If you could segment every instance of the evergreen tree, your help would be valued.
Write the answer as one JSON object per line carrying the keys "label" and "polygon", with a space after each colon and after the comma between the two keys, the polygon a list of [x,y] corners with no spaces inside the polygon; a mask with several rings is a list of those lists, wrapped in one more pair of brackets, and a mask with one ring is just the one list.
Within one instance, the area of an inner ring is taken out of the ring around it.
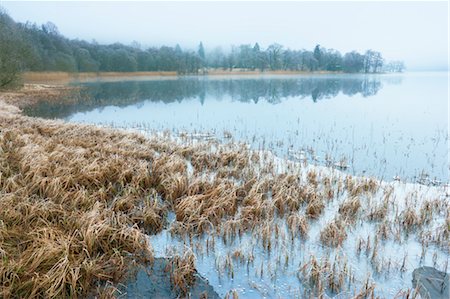
{"label": "evergreen tree", "polygon": [[205,60],[205,52],[204,47],[202,42],[200,42],[198,49],[198,53],[199,57],[203,60]]}
{"label": "evergreen tree", "polygon": [[313,52],[313,55],[317,62],[318,68],[321,68],[322,66],[322,52],[320,46],[321,45],[316,45]]}

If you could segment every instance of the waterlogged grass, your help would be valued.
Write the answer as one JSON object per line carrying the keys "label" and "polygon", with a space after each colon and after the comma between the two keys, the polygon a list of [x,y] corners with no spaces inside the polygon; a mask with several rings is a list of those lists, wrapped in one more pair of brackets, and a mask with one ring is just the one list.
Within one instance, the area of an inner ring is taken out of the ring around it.
{"label": "waterlogged grass", "polygon": [[144,135],[116,130],[24,117],[15,107],[2,103],[0,110],[0,258],[0,297],[83,297],[93,294],[106,297],[120,294],[112,287],[124,279],[128,270],[137,264],[147,264],[150,270],[153,254],[171,257],[167,268],[173,288],[181,295],[189,294],[189,286],[195,282],[195,269],[208,278],[219,294],[228,298],[245,297],[330,296],[363,298],[373,296],[391,297],[415,295],[410,285],[410,272],[419,265],[432,265],[446,272],[449,258],[450,204],[444,188],[396,182],[388,183],[366,177],[353,177],[333,169],[278,159],[267,151],[253,151],[243,144],[223,144],[213,140],[199,141],[184,135],[176,138],[167,133]]}
{"label": "waterlogged grass", "polygon": [[157,199],[148,170],[147,160],[152,152],[147,152],[145,139],[134,135],[126,135],[111,131],[26,118],[16,114],[6,113],[2,110],[0,121],[1,132],[0,137],[0,256],[2,262],[0,268],[0,297],[70,297],[85,296],[93,291],[102,295],[109,281],[114,282],[122,278],[131,262],[151,262],[152,255],[144,232],[154,232],[162,229],[163,213],[162,203]]}

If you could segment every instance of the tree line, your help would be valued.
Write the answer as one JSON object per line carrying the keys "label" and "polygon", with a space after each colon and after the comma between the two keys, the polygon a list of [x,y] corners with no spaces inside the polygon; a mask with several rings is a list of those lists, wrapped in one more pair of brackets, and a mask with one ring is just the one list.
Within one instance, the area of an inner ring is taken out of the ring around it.
{"label": "tree line", "polygon": [[[276,71],[280,70],[313,72],[320,71],[355,73],[377,73],[383,71],[403,71],[404,66],[400,62],[385,64],[380,52],[369,50],[362,54],[354,51],[342,55],[339,51],[328,49],[318,45],[312,50],[292,50],[275,43],[264,49],[257,43],[253,45],[247,44],[232,47],[231,51],[225,52],[220,47],[207,52],[201,42],[196,50],[182,49],[178,44],[174,47],[164,46],[143,49],[137,42],[127,45],[117,43],[106,45],[76,39],[72,40],[67,38],[60,34],[56,26],[51,22],[41,25],[30,23],[20,23],[16,22],[0,9],[0,88],[17,81],[21,71],[104,72],[171,71],[181,74],[190,74],[205,73],[209,69]],[[390,69],[382,68],[390,65]]]}

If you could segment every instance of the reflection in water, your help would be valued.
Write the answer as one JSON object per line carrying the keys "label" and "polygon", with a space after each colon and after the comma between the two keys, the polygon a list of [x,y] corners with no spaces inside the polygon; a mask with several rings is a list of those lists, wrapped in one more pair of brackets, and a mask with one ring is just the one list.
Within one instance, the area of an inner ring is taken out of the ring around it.
{"label": "reflection in water", "polygon": [[372,76],[340,75],[329,76],[217,77],[186,77],[174,79],[116,82],[93,82],[85,84],[75,95],[53,104],[45,102],[24,112],[30,115],[51,118],[62,118],[70,121],[108,125],[124,128],[136,128],[148,131],[165,131],[195,133],[206,133],[220,139],[225,131],[236,141],[243,141],[255,149],[269,149],[279,156],[295,159],[306,154],[308,161],[321,165],[340,165],[343,160],[348,167],[345,171],[359,175],[373,175],[379,178],[390,180],[394,177],[416,181],[448,181],[447,79],[446,74],[412,75],[397,76],[384,75]]}
{"label": "reflection in water", "polygon": [[180,102],[185,99],[197,98],[203,104],[206,98],[211,97],[218,99],[228,96],[237,101],[258,103],[261,99],[273,104],[277,104],[287,97],[310,98],[314,102],[335,97],[341,92],[346,95],[351,96],[358,94],[367,97],[377,94],[382,86],[378,76],[343,76],[341,77],[293,77],[281,79],[261,78],[257,79],[249,78],[227,79],[184,78],[176,80],[164,80],[90,83],[83,84],[84,88],[67,100],[57,104],[42,103],[34,107],[26,109],[25,113],[31,116],[38,116],[48,118],[64,118],[75,112],[82,112],[110,105],[121,107],[139,103],[145,101],[162,102],[167,103]]}

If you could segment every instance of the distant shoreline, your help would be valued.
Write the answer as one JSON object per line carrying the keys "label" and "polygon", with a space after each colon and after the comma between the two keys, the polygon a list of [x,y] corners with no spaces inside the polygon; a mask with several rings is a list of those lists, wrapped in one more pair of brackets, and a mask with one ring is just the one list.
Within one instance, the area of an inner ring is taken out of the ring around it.
{"label": "distant shoreline", "polygon": [[42,83],[65,84],[73,82],[87,82],[100,80],[103,81],[134,80],[137,78],[144,79],[156,79],[163,78],[168,79],[173,78],[173,79],[186,76],[197,76],[201,77],[206,76],[212,76],[216,77],[223,76],[245,76],[286,75],[306,75],[304,76],[317,75],[360,74],[358,73],[349,73],[326,71],[308,72],[310,71],[267,71],[235,70],[231,71],[227,70],[211,70],[204,73],[194,74],[179,74],[176,72],[171,71],[145,72],[81,72],[77,73],[61,72],[26,72],[22,75],[24,83]]}

